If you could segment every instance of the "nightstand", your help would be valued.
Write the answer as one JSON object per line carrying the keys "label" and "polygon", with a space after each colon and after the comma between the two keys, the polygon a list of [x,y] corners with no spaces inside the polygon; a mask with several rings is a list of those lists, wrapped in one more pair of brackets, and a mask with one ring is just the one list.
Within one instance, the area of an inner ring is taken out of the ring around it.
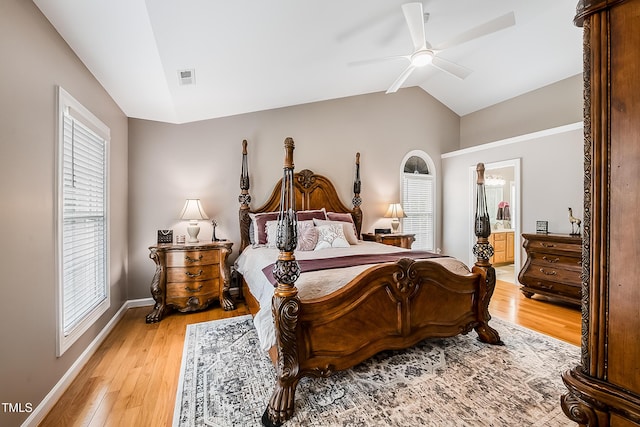
{"label": "nightstand", "polygon": [[149,247],[150,253],[149,257],[156,263],[156,270],[151,285],[151,292],[155,302],[154,308],[146,317],[146,323],[159,322],[172,308],[182,312],[189,312],[205,309],[217,299],[225,310],[233,310],[235,306],[229,295],[230,275],[227,259],[232,250],[232,242],[224,240],[220,241],[189,244],[160,244]]}
{"label": "nightstand", "polygon": [[361,238],[365,241],[374,241],[380,243],[404,248],[411,249],[412,244],[415,240],[415,234],[394,233],[392,234],[383,234],[363,233]]}

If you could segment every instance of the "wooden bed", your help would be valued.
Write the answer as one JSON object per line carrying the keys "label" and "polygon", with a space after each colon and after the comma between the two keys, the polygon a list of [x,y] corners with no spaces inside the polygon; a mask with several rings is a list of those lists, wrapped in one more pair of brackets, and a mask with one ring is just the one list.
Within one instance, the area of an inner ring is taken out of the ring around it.
{"label": "wooden bed", "polygon": [[[323,298],[300,300],[295,283],[299,275],[299,268],[294,254],[295,242],[287,241],[287,237],[296,237],[290,216],[293,211],[324,208],[333,212],[350,213],[360,236],[362,221],[360,202],[359,155],[356,156],[356,174],[352,209],[341,202],[331,181],[308,170],[293,173],[293,140],[289,137],[285,141],[284,176],[276,185],[267,202],[258,209],[250,210],[249,179],[247,168],[247,143],[243,140],[243,160],[239,215],[241,234],[241,253],[250,243],[250,213],[281,211],[278,221],[278,246],[280,250],[274,273],[278,283],[271,300],[277,345],[269,351],[277,371],[274,390],[261,421],[266,426],[280,425],[293,416],[295,391],[298,381],[304,376],[325,377],[336,371],[350,368],[383,350],[407,348],[428,337],[448,337],[467,333],[475,329],[481,341],[492,344],[501,344],[499,333],[488,325],[490,318],[488,307],[495,285],[495,272],[488,260],[494,251],[488,242],[490,229],[484,194],[483,165],[478,166],[478,203],[480,209],[476,216],[476,234],[478,241],[473,250],[478,259],[468,275],[457,275],[437,263],[406,258],[369,267],[345,286]],[[243,293],[254,316],[260,306],[243,280]]]}

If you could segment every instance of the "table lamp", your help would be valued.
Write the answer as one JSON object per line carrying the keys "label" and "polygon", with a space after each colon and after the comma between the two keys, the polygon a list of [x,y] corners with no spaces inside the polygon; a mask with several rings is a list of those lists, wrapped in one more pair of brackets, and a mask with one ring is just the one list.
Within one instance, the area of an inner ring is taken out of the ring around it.
{"label": "table lamp", "polygon": [[200,199],[187,199],[181,214],[180,215],[180,219],[189,220],[189,224],[187,230],[189,237],[187,243],[196,243],[199,241],[197,237],[199,233],[200,229],[198,221],[208,219],[208,217],[204,211],[201,204]]}
{"label": "table lamp", "polygon": [[384,217],[387,218],[392,218],[391,225],[393,231],[395,234],[398,230],[400,223],[398,218],[402,217],[402,218],[406,217],[406,216],[400,203],[391,203]]}

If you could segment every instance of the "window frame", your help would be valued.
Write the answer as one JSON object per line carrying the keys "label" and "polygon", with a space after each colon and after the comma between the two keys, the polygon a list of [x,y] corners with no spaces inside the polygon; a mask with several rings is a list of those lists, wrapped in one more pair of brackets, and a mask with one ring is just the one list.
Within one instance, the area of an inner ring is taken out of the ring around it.
{"label": "window frame", "polygon": [[[56,165],[56,200],[57,204],[55,233],[56,251],[56,326],[57,333],[56,353],[59,358],[110,308],[110,278],[109,265],[110,241],[109,237],[110,223],[109,170],[110,146],[110,129],[99,119],[61,87],[57,87],[57,133],[56,150],[57,154]],[[104,203],[103,207],[104,225],[104,252],[102,261],[104,265],[103,280],[103,287],[105,298],[101,300],[77,322],[69,331],[65,333],[64,304],[64,246],[64,203],[65,199],[64,182],[65,116],[71,118],[104,141],[103,178]]]}
{"label": "window frame", "polygon": [[[424,160],[429,171],[429,174],[419,174],[430,181],[432,186],[432,226],[433,228],[431,232],[432,236],[431,243],[431,249],[434,253],[438,251],[437,246],[438,214],[437,216],[438,206],[437,202],[438,198],[437,175],[435,164],[429,155],[425,152],[421,150],[412,150],[405,155],[400,165],[400,199],[406,214],[405,201],[404,185],[405,173],[404,171],[406,162],[412,157],[419,157]],[[404,230],[405,224],[404,219],[401,219],[402,227],[402,232],[411,233],[411,231]]]}

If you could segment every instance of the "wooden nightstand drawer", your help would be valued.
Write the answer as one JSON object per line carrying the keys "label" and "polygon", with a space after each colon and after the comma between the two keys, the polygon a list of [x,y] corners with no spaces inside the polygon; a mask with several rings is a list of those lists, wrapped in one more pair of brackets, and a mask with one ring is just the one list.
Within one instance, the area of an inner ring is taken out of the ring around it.
{"label": "wooden nightstand drawer", "polygon": [[216,266],[209,265],[207,266],[179,267],[167,268],[167,282],[200,281],[215,279],[220,278],[219,270]]}
{"label": "wooden nightstand drawer", "polygon": [[[212,280],[189,282],[177,282],[167,283],[167,295],[171,295],[171,297],[189,297],[194,295],[207,296],[205,295],[213,296],[217,296],[219,292],[218,291],[217,280]],[[171,299],[168,296],[167,299]]]}
{"label": "wooden nightstand drawer", "polygon": [[167,267],[185,267],[201,265],[218,264],[220,260],[220,255],[218,251],[186,251],[182,252],[171,252],[167,253]]}

